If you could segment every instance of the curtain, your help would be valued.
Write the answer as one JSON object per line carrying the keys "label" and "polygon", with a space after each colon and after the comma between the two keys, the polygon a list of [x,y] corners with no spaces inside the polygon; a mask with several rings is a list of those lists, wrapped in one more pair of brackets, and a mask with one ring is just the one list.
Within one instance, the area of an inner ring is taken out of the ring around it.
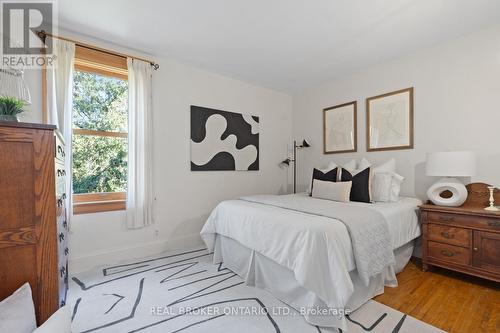
{"label": "curtain", "polygon": [[127,228],[132,229],[140,228],[149,225],[153,223],[152,208],[153,201],[152,180],[152,69],[150,64],[146,62],[129,58],[127,59],[128,69],[129,108],[128,125],[128,168],[126,224]]}
{"label": "curtain", "polygon": [[75,52],[75,44],[64,40],[54,39],[53,44],[54,52],[56,56],[56,61],[53,67],[47,69],[47,74],[46,78],[47,82],[47,100],[48,122],[50,124],[56,125],[64,137],[66,146],[65,151],[65,166],[67,174],[66,189],[66,197],[67,221],[69,226],[73,215],[72,202],[72,153],[71,149],[72,137],[73,82],[73,76]]}

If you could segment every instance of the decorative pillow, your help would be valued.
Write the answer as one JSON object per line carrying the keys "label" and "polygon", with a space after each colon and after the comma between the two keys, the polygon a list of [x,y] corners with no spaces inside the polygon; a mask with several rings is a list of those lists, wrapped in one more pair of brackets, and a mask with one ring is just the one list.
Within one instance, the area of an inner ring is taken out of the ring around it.
{"label": "decorative pillow", "polygon": [[62,307],[44,322],[41,326],[36,329],[33,333],[71,333],[71,313],[70,309],[67,305]]}
{"label": "decorative pillow", "polygon": [[392,176],[390,173],[375,173],[373,176],[372,184],[371,199],[376,202],[389,202],[391,198],[391,194]]}
{"label": "decorative pillow", "polygon": [[[326,168],[313,168],[313,173],[314,175],[314,170],[316,169],[324,173],[326,173],[336,168],[338,168],[337,164],[333,162],[330,162]],[[306,188],[306,193],[311,196],[311,192],[313,184],[313,177],[311,177],[310,183],[307,189]]]}
{"label": "decorative pillow", "polygon": [[337,182],[325,181],[314,179],[313,184],[312,197],[329,200],[343,202],[350,202],[350,197],[352,182],[351,181],[345,182]]}
{"label": "decorative pillow", "polygon": [[[383,196],[384,198],[388,196],[390,198],[386,201],[395,202],[399,201],[399,196],[402,182],[404,181],[404,177],[399,175],[400,174],[395,173],[396,167],[396,162],[394,158],[390,159],[382,164],[372,168],[372,174],[375,175],[382,173],[390,174],[392,176],[391,181],[390,189]],[[380,196],[375,196],[373,193],[375,190],[372,183],[371,189],[372,193],[372,199],[376,201],[385,201],[380,199]],[[364,158],[360,161],[360,166],[372,165],[371,163]],[[380,178],[376,181],[380,182]]]}
{"label": "decorative pillow", "polygon": [[405,178],[397,173],[393,172],[392,175],[392,179],[390,193],[390,200],[391,202],[395,202],[399,201],[401,188],[401,185]]}
{"label": "decorative pillow", "polygon": [[0,302],[0,332],[21,333],[32,333],[36,328],[36,321],[34,307],[30,285],[26,283],[4,300]]}
{"label": "decorative pillow", "polygon": [[356,160],[353,159],[343,165],[342,167],[350,172],[352,172],[356,170],[357,168]]}
{"label": "decorative pillow", "polygon": [[313,188],[314,183],[312,182],[316,179],[324,181],[335,182],[337,181],[337,173],[338,169],[336,166],[334,169],[330,170],[322,170],[314,168],[313,171],[312,179],[311,180],[310,195],[312,194]]}
{"label": "decorative pillow", "polygon": [[367,168],[359,172],[354,175],[347,170],[342,167],[341,180],[343,182],[348,181],[352,181],[352,186],[350,196],[350,200],[353,201],[371,203],[370,191],[370,187],[371,169]]}

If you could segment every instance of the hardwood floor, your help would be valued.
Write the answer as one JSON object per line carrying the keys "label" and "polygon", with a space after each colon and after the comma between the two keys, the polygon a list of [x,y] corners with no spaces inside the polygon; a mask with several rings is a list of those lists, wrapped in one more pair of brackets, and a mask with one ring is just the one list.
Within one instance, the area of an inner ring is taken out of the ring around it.
{"label": "hardwood floor", "polygon": [[377,296],[375,300],[448,332],[470,333],[468,332],[500,332],[500,284],[495,282],[473,277],[439,268],[434,268],[426,273],[421,270],[421,263],[413,258],[404,271],[398,275],[399,287],[395,288],[386,287],[383,295]]}

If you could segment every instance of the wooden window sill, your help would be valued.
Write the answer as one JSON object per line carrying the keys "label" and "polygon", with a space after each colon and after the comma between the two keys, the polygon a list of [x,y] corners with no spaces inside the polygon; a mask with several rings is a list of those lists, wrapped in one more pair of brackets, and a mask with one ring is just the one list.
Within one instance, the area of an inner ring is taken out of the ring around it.
{"label": "wooden window sill", "polygon": [[82,214],[96,213],[101,212],[118,211],[126,209],[126,200],[111,200],[107,201],[86,202],[74,203],[73,208],[73,214],[77,215]]}

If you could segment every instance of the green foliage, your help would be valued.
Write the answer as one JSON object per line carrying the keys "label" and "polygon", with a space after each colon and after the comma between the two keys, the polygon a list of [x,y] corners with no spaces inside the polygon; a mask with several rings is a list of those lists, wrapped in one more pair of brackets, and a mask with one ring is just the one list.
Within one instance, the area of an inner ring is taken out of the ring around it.
{"label": "green foliage", "polygon": [[[121,138],[81,135],[73,135],[73,193],[90,193],[126,191],[127,179],[127,138]],[[90,73],[76,71],[74,76],[73,119],[74,128],[114,132],[127,132],[128,107],[127,102],[128,85],[126,81]]]}
{"label": "green foliage", "polygon": [[13,97],[1,96],[0,97],[0,115],[8,115],[15,116],[23,112],[24,103],[23,101]]}

